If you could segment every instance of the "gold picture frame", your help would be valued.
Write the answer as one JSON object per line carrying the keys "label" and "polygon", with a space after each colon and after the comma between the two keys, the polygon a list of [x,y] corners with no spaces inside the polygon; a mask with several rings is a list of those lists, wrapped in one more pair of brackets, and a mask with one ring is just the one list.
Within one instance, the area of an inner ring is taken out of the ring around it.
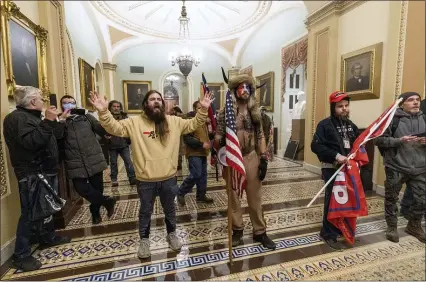
{"label": "gold picture frame", "polygon": [[124,106],[125,112],[132,114],[137,114],[142,113],[142,102],[147,92],[152,89],[152,83],[153,82],[149,81],[124,80],[123,81],[123,90]]}
{"label": "gold picture frame", "polygon": [[[0,15],[2,37],[1,41],[4,61],[8,96],[12,98],[17,84],[16,78],[22,82],[31,82],[22,84],[33,86],[42,90],[44,100],[48,102],[49,89],[47,79],[47,58],[46,53],[48,34],[47,30],[31,21],[28,17],[23,14],[14,2],[7,0],[0,0],[1,16]],[[15,69],[22,66],[30,74],[29,78],[23,71],[16,71],[17,77],[14,74],[14,70],[13,61],[15,61]],[[21,41],[20,49],[18,50],[16,42],[19,38]],[[34,36],[34,43],[25,39]],[[11,30],[14,32],[22,33],[18,35],[11,34]],[[17,53],[15,58],[14,53],[20,51],[23,56]],[[34,45],[35,50],[30,48]],[[35,57],[30,57],[35,53]],[[17,63],[25,63],[24,65]]]}
{"label": "gold picture frame", "polygon": [[259,103],[260,106],[264,106],[267,112],[274,112],[274,71],[273,73],[272,71],[265,74],[256,77],[256,84],[259,85],[265,84],[263,87],[256,89],[256,98]]}
{"label": "gold picture frame", "polygon": [[[215,83],[208,83],[209,90],[213,92],[215,100],[213,102],[215,110],[219,110],[223,108],[225,103],[225,90],[224,83],[217,83],[213,82]],[[203,84],[204,83],[200,83],[200,99],[204,98]]]}
{"label": "gold picture frame", "polygon": [[380,91],[383,43],[382,42],[345,54],[341,56],[341,70],[340,89],[343,91],[348,93],[352,100],[380,99]]}
{"label": "gold picture frame", "polygon": [[94,110],[93,106],[91,105],[89,101],[90,91],[95,91],[94,68],[90,64],[83,59],[82,58],[78,58],[79,75],[80,81],[81,104],[83,108],[90,110]]}

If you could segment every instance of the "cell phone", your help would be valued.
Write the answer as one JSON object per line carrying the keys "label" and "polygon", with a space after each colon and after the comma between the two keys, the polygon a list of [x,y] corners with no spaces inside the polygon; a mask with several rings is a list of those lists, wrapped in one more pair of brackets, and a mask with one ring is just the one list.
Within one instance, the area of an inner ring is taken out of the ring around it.
{"label": "cell phone", "polygon": [[56,94],[49,94],[49,102],[50,106],[54,106],[57,107],[57,98]]}
{"label": "cell phone", "polygon": [[73,108],[75,109],[71,109],[70,114],[73,115],[85,115],[85,109],[77,108]]}

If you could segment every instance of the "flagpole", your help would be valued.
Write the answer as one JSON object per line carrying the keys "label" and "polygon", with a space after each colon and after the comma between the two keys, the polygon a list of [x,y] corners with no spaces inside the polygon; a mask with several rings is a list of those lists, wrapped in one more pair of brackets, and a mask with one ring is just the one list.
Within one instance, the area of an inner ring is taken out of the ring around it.
{"label": "flagpole", "polygon": [[[399,98],[389,110],[381,119],[380,121],[371,128],[369,133],[365,138],[364,142],[359,145],[361,146],[363,145],[370,140],[369,137],[371,136],[372,132],[374,132],[393,111],[399,104],[402,100],[402,98]],[[315,196],[307,206],[309,208],[312,204],[319,196],[329,184],[337,175],[340,171],[345,165],[346,164],[342,164],[340,167],[327,182]],[[348,158],[348,160],[353,158],[355,154],[356,153],[352,153]]]}
{"label": "flagpole", "polygon": [[224,169],[225,169],[225,173],[226,187],[228,198],[228,208],[227,212],[228,220],[228,241],[229,261],[230,265],[232,265],[233,261],[232,252],[232,205],[232,191],[231,174],[231,170],[229,166],[225,166]]}

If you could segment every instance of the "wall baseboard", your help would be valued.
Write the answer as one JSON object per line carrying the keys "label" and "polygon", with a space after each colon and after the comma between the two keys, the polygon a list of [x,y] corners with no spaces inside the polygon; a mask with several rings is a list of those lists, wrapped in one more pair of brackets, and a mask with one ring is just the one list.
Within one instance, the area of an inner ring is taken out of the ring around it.
{"label": "wall baseboard", "polygon": [[4,244],[1,248],[1,260],[0,265],[2,265],[12,256],[14,252],[16,236]]}
{"label": "wall baseboard", "polygon": [[316,174],[321,175],[321,168],[304,162],[303,164],[303,168],[306,170]]}

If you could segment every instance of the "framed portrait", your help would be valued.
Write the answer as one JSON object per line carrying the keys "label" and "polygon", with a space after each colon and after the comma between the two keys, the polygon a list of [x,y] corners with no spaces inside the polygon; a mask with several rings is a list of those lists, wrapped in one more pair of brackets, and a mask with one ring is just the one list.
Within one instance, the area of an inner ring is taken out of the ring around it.
{"label": "framed portrait", "polygon": [[262,87],[257,89],[256,92],[256,96],[258,100],[260,106],[264,106],[265,107],[267,112],[273,112],[274,110],[274,72],[269,72],[265,74],[257,77],[256,76],[256,81],[257,85],[261,85],[266,84]]}
{"label": "framed portrait", "polygon": [[341,90],[348,93],[352,100],[377,99],[380,98],[380,90],[381,72],[382,56],[383,42],[375,44],[350,53],[342,55],[341,60]]}
{"label": "framed portrait", "polygon": [[89,103],[90,92],[95,90],[94,75],[94,67],[93,67],[88,63],[81,58],[79,58],[78,61],[79,69],[80,83],[81,99],[81,103],[82,107],[87,109],[89,110],[93,110],[93,106]]}
{"label": "framed portrait", "polygon": [[152,89],[152,85],[151,81],[143,81],[123,80],[123,88],[124,106],[126,113],[142,113],[142,103],[146,93]]}
{"label": "framed portrait", "polygon": [[240,74],[247,74],[251,76],[253,75],[253,68],[251,65],[247,67],[240,70],[239,73]]}
{"label": "framed portrait", "polygon": [[[223,108],[225,100],[225,92],[224,83],[208,83],[209,90],[213,93],[215,99],[213,102],[215,110],[219,110]],[[204,95],[202,82],[201,84],[200,82],[200,98],[203,98]]]}
{"label": "framed portrait", "polygon": [[2,45],[5,67],[6,80],[8,89],[8,95],[12,97],[16,86],[32,86],[42,90],[44,98],[47,100],[49,92],[47,81],[47,62],[46,58],[47,32],[44,28],[32,22],[29,18],[22,14],[16,4],[10,1],[1,0],[1,7]]}

